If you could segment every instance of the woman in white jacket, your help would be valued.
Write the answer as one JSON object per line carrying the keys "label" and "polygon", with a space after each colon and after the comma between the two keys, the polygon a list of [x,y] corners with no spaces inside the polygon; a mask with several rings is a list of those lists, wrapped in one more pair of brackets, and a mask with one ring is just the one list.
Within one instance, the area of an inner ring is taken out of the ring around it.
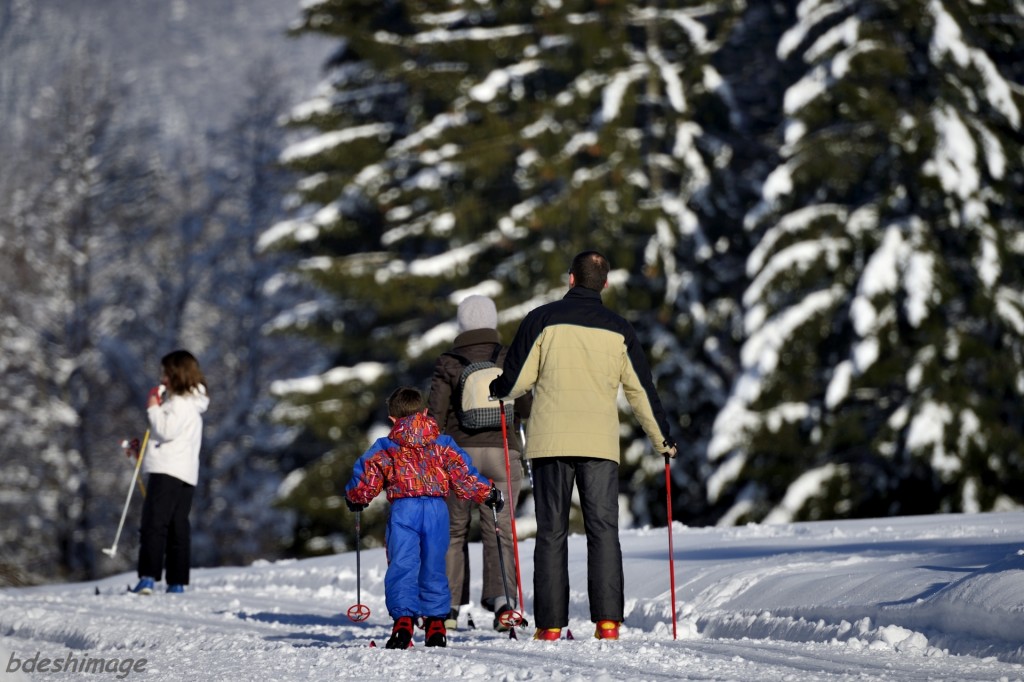
{"label": "woman in white jacket", "polygon": [[203,414],[208,409],[209,401],[205,378],[195,357],[186,350],[178,350],[165,355],[161,361],[162,374],[160,385],[149,392],[147,411],[151,434],[148,448],[143,461],[143,470],[148,476],[147,495],[143,507],[138,564],[139,581],[133,591],[138,594],[151,594],[166,568],[167,593],[181,593],[189,582],[191,538],[189,515],[199,470],[199,454],[202,440]]}

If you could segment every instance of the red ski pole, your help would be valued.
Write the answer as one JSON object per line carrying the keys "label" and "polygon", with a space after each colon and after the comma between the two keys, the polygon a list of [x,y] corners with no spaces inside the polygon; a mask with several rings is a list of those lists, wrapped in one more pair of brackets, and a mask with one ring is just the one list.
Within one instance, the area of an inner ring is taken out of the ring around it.
{"label": "red ski pole", "polygon": [[677,640],[676,594],[674,563],[673,538],[672,504],[671,487],[670,457],[665,454],[665,469],[668,535],[669,559],[669,572],[670,576],[673,638]]}
{"label": "red ski pole", "polygon": [[[524,608],[523,594],[518,546],[515,510],[516,499],[513,494],[511,478],[510,458],[508,440],[508,430],[504,405],[504,401],[499,400],[499,407],[501,411],[501,420],[508,492],[508,501],[514,553],[516,578],[518,594],[518,609],[521,613]],[[523,616],[519,615],[520,623]]]}

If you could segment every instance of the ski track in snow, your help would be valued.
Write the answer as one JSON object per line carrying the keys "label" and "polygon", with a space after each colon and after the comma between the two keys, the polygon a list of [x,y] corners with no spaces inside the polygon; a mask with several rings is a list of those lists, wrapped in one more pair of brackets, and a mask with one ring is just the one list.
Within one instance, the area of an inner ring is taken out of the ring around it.
{"label": "ski track in snow", "polygon": [[[20,668],[28,659],[147,659],[144,672],[104,673],[102,677],[162,680],[432,679],[561,680],[1024,680],[1024,512],[713,528],[675,528],[677,634],[673,640],[666,528],[622,531],[626,587],[626,621],[619,642],[595,641],[587,603],[585,538],[570,539],[570,641],[532,642],[532,627],[519,629],[517,640],[491,630],[492,615],[473,603],[470,608],[477,629],[468,629],[465,612],[446,649],[424,647],[420,629],[409,652],[384,649],[391,628],[383,600],[384,550],[363,549],[358,589],[362,602],[372,610],[368,621],[352,624],[344,612],[358,600],[354,553],[297,561],[257,562],[251,566],[196,569],[187,594],[140,597],[127,592],[135,577],[124,573],[93,582],[0,590],[0,661],[5,667],[4,680],[25,679]],[[532,539],[519,544],[528,619],[532,617]],[[480,590],[480,545],[471,546],[471,596]],[[52,673],[32,671],[28,679],[51,679]]]}

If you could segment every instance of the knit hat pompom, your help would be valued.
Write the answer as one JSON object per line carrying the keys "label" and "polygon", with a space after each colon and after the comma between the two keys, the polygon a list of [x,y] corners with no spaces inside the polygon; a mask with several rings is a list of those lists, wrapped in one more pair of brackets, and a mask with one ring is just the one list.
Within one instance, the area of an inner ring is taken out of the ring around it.
{"label": "knit hat pompom", "polygon": [[457,320],[459,333],[476,329],[497,329],[497,312],[494,302],[488,297],[480,295],[472,295],[467,297],[458,305]]}

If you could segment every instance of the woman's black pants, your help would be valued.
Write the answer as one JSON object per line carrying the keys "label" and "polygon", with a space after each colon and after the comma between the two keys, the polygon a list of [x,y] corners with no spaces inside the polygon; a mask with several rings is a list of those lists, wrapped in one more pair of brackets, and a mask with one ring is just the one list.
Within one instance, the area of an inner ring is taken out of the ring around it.
{"label": "woman's black pants", "polygon": [[191,537],[189,517],[195,487],[169,475],[153,473],[149,475],[146,498],[143,507],[138,565],[138,575],[152,578],[159,582],[166,567],[166,584],[189,585]]}

